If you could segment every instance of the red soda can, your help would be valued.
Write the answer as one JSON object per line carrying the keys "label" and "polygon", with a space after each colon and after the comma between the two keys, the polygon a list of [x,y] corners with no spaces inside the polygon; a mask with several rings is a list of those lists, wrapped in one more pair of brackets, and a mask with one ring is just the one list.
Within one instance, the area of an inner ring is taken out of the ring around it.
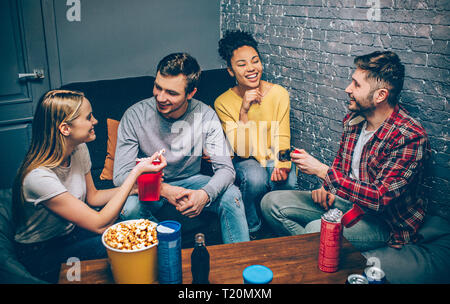
{"label": "red soda can", "polygon": [[[322,216],[321,221],[320,244],[319,249],[318,266],[321,271],[328,272],[335,272],[338,270],[339,262],[339,258],[341,246],[343,227],[340,221],[342,214],[341,210],[335,209],[331,209],[326,213]],[[328,214],[335,212],[335,216],[328,216]]]}
{"label": "red soda can", "polygon": [[[138,196],[140,201],[159,201],[160,197],[160,193],[162,178],[162,170],[155,173],[144,173],[140,175],[137,179],[138,187]],[[161,161],[159,159],[155,159],[152,163],[154,165],[159,165]],[[141,160],[136,160],[137,165]]]}

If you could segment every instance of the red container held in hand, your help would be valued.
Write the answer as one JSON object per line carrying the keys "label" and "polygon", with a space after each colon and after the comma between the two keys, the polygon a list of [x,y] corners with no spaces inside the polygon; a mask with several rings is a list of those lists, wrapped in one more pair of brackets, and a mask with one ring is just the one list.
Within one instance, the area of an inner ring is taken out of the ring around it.
{"label": "red container held in hand", "polygon": [[328,272],[335,272],[338,270],[341,245],[343,229],[341,222],[329,222],[322,217],[321,221],[320,244],[318,262],[318,266],[321,271]]}
{"label": "red container held in hand", "polygon": [[[138,187],[138,195],[140,201],[159,201],[160,197],[160,193],[162,177],[162,170],[155,173],[144,173],[140,175],[137,179]],[[159,165],[161,160],[155,160],[151,163],[154,165]],[[140,163],[137,159],[136,164]]]}

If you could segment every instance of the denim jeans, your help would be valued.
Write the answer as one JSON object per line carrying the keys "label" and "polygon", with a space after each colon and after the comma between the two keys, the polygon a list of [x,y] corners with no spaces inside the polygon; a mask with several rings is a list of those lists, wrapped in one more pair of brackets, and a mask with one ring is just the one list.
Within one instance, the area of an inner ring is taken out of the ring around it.
{"label": "denim jeans", "polygon": [[[267,194],[262,200],[261,205],[263,214],[265,218],[276,232],[281,235],[296,235],[316,232],[320,232],[321,216],[325,211],[320,205],[315,203],[312,199],[310,191],[275,191]],[[366,213],[360,221],[350,228],[344,228],[343,233],[344,237],[356,248],[361,251],[369,250],[385,246],[390,236],[390,230],[388,224],[377,215]],[[336,196],[334,204],[331,208],[338,208],[344,213],[352,208],[353,204],[348,201]]]}
{"label": "denim jeans", "polygon": [[261,227],[261,223],[260,212],[261,214],[260,201],[267,192],[277,190],[292,190],[296,189],[297,181],[295,166],[293,165],[286,181],[276,182],[270,180],[274,167],[274,162],[269,160],[266,167],[262,167],[260,163],[253,158],[245,159],[238,157],[234,157],[233,162],[236,173],[236,184],[238,185],[241,192],[244,203],[248,226],[251,233],[258,231]]}
{"label": "denim jeans", "polygon": [[[69,258],[73,257],[80,260],[87,260],[105,258],[107,257],[106,250],[101,240],[101,235],[89,231],[79,227],[75,227],[74,230],[67,235],[39,243],[25,244],[16,243],[16,250],[18,259],[26,268],[31,274],[40,279],[52,283],[57,283],[59,277],[60,267],[62,263],[67,263]],[[83,278],[81,273],[80,281]]]}
{"label": "denim jeans", "polygon": [[[218,214],[220,221],[222,236],[223,243],[234,243],[238,242],[249,241],[249,233],[240,191],[235,185],[230,185],[220,196],[207,207],[203,209]],[[159,201],[153,202],[140,202],[137,195],[133,195],[128,198],[121,212],[121,219],[125,220],[141,218],[146,218],[158,223],[158,221],[153,215],[162,207],[164,203],[168,203],[166,199],[162,197]],[[211,177],[199,174],[178,181],[168,182],[168,184],[194,190],[200,189],[208,183]]]}

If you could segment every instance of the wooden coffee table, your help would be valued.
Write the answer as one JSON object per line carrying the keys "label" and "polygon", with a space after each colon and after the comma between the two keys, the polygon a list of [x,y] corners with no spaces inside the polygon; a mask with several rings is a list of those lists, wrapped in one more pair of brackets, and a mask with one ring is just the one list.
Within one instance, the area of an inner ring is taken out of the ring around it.
{"label": "wooden coffee table", "polygon": [[[266,239],[240,243],[216,245],[207,247],[210,254],[210,283],[215,284],[243,284],[242,273],[247,266],[255,264],[265,265],[271,269],[274,275],[272,283],[277,284],[322,283],[344,284],[348,275],[354,273],[362,274],[366,262],[365,258],[344,238],[342,244],[340,265],[338,271],[334,273],[326,273],[319,270],[317,263],[320,237],[320,233]],[[107,259],[81,261],[81,272],[80,281],[67,281],[67,271],[72,267],[62,263],[59,282],[63,284],[74,283],[83,284],[114,283]],[[182,261],[183,283],[188,284],[192,282],[190,257],[193,249],[182,249]]]}

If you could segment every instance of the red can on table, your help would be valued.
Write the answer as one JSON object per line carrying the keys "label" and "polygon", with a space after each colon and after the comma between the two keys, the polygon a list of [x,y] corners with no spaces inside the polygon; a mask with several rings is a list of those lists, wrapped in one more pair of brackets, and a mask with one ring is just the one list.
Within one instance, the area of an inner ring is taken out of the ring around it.
{"label": "red can on table", "polygon": [[[144,173],[140,175],[137,179],[138,187],[138,196],[140,201],[158,201],[160,198],[160,193],[162,177],[162,170],[155,173]],[[160,160],[157,159],[152,162],[155,166],[160,164]],[[140,163],[137,159],[136,164]]]}
{"label": "red can on table", "polygon": [[318,266],[321,271],[328,272],[335,272],[338,270],[341,245],[343,229],[341,222],[330,222],[325,220],[322,216],[321,223],[320,242],[318,262]]}

